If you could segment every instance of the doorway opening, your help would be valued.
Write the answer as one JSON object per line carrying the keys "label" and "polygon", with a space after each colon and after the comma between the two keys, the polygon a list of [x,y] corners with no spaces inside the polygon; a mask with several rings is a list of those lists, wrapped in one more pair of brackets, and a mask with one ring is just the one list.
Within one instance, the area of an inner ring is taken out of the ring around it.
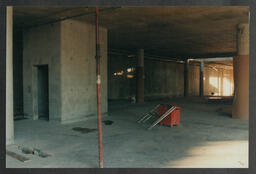
{"label": "doorway opening", "polygon": [[38,71],[38,79],[37,83],[38,95],[38,118],[41,119],[45,120],[49,120],[49,82],[48,69],[48,65],[39,65],[38,67],[37,65]]}

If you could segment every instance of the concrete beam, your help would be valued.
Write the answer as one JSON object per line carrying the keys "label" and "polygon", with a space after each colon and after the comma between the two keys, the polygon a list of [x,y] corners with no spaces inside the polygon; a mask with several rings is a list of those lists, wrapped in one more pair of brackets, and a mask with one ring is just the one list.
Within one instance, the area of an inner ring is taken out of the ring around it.
{"label": "concrete beam", "polygon": [[13,106],[13,7],[9,7],[11,6],[7,7],[6,22],[6,69],[6,144],[13,144],[14,142],[14,118],[13,113],[14,115]]}

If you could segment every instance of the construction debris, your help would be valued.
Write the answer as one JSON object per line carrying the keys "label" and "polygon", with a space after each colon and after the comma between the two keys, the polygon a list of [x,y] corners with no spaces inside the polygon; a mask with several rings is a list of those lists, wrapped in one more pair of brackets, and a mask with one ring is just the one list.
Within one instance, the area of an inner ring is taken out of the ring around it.
{"label": "construction debris", "polygon": [[51,156],[51,155],[44,152],[38,149],[34,148],[33,151],[34,149],[34,154],[39,156],[40,157],[45,158]]}
{"label": "construction debris", "polygon": [[37,155],[40,157],[45,158],[51,156],[51,155],[44,152],[36,148],[31,148],[18,146],[18,149],[22,151],[22,153],[26,154],[30,154]]}
{"label": "construction debris", "polygon": [[172,106],[170,109],[165,112],[162,116],[152,123],[152,125],[147,129],[150,130],[151,129],[166,117],[173,112],[176,108],[175,106]]}
{"label": "construction debris", "polygon": [[27,154],[34,154],[34,153],[33,149],[25,147],[18,146],[18,149],[22,151],[22,153]]}
{"label": "construction debris", "polygon": [[175,104],[172,105],[168,104],[158,104],[150,111],[145,115],[140,118],[137,122],[140,123],[144,123],[148,121],[149,120],[151,120],[151,124],[149,128],[148,126],[148,130],[150,130],[159,123],[160,123],[163,125],[168,125],[172,127],[174,125],[179,125],[180,119],[180,107],[179,107]]}
{"label": "construction debris", "polygon": [[9,156],[14,158],[22,162],[26,162],[31,160],[30,159],[18,154],[17,153],[6,150],[6,154]]}

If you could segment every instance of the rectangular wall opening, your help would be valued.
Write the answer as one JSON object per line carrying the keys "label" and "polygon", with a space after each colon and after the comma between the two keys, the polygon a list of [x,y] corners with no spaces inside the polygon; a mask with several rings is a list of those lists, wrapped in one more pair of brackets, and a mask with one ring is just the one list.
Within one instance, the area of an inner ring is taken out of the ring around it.
{"label": "rectangular wall opening", "polygon": [[38,115],[39,119],[49,120],[49,82],[48,69],[48,65],[41,65],[37,67],[38,69],[38,79],[37,83],[38,93]]}

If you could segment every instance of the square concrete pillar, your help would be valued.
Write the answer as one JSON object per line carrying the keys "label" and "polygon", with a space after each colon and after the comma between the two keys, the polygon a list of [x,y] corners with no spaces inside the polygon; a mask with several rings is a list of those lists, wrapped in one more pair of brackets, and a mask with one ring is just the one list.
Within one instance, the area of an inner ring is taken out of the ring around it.
{"label": "square concrete pillar", "polygon": [[200,64],[200,83],[199,87],[200,85],[200,91],[199,89],[200,93],[200,97],[203,97],[204,95],[204,61],[201,61]]}
{"label": "square concrete pillar", "polygon": [[187,80],[189,80],[188,76],[188,72],[189,64],[188,59],[185,59],[184,64],[184,97],[187,97],[188,95],[188,89],[189,91],[188,85],[189,81]]}
{"label": "square concrete pillar", "polygon": [[137,55],[137,66],[136,75],[137,73],[136,78],[137,82],[136,95],[136,102],[139,103],[143,103],[144,101],[144,49],[139,49]]}
{"label": "square concrete pillar", "polygon": [[6,13],[6,144],[12,144],[14,141],[14,118],[13,113],[14,115],[13,106],[13,8],[11,7],[7,7]]}

